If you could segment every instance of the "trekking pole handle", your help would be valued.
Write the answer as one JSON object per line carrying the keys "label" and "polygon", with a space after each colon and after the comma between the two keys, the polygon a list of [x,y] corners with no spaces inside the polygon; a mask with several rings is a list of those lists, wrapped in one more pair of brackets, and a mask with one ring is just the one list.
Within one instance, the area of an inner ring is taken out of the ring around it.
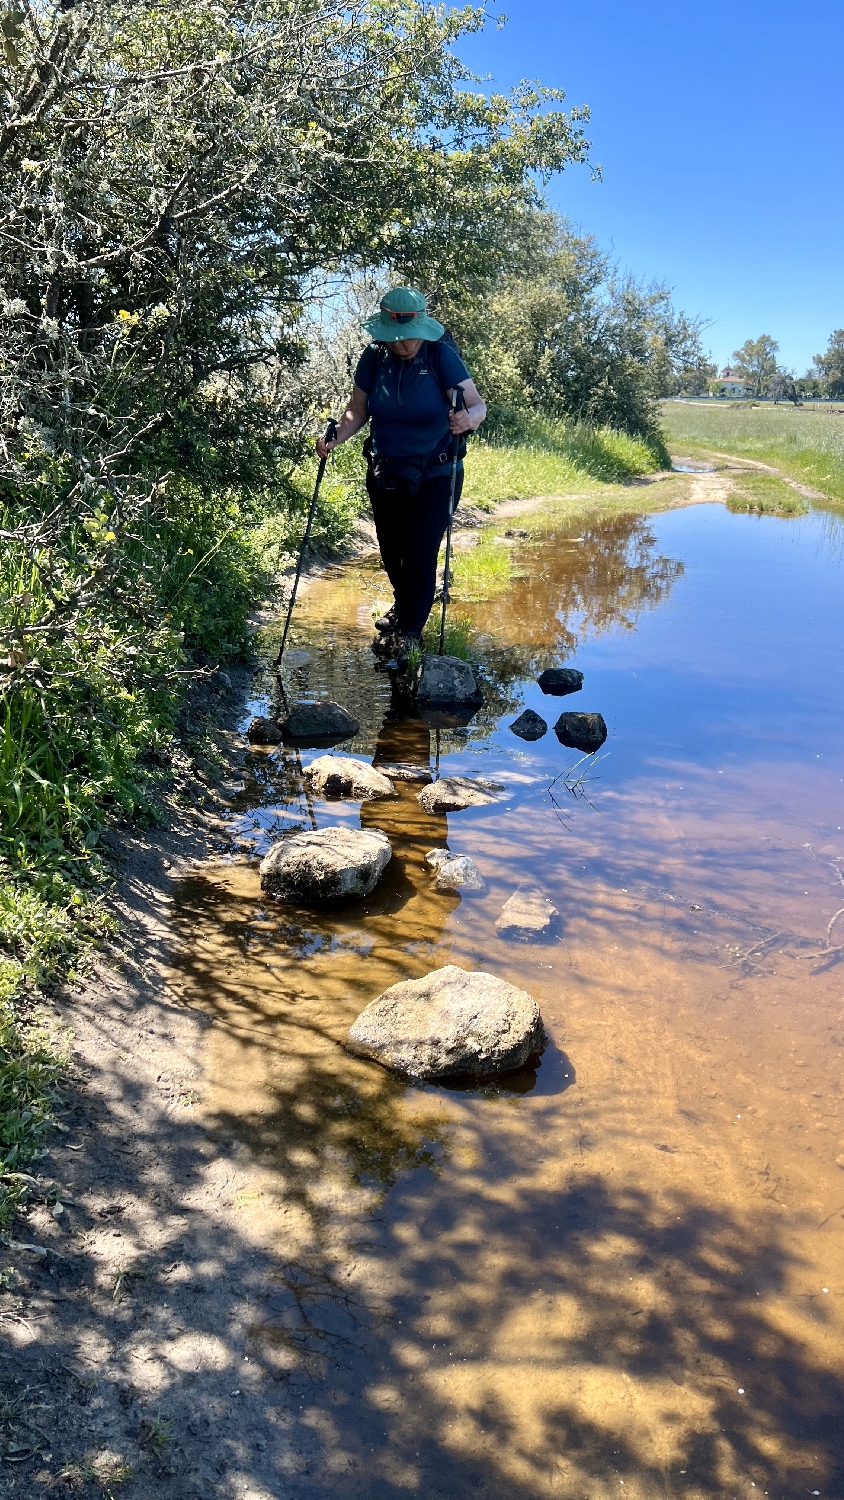
{"label": "trekking pole handle", "polygon": [[[335,419],[331,418],[328,421],[323,441],[327,444],[334,442],[336,438],[338,425]],[[324,470],[328,454],[325,458],[321,459],[320,464],[320,477]]]}

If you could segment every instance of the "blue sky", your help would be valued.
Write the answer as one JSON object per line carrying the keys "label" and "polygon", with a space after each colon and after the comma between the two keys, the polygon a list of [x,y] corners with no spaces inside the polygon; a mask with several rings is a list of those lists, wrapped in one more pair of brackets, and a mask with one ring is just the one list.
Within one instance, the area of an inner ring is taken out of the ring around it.
{"label": "blue sky", "polygon": [[641,277],[665,279],[675,288],[676,305],[713,320],[704,338],[719,365],[728,361],[736,345],[765,331],[780,341],[780,361],[801,374],[834,328],[844,326],[844,106],[844,6],[802,7],[779,0],[707,0],[702,4],[639,0],[509,0],[506,27],[460,43],[459,53],[477,73],[489,72],[498,88],[532,77],[566,90],[568,104],[590,104],[593,158],[602,164],[604,181],[592,184],[588,168],[573,168],[554,181],[548,194],[553,204],[613,251],[621,264]]}

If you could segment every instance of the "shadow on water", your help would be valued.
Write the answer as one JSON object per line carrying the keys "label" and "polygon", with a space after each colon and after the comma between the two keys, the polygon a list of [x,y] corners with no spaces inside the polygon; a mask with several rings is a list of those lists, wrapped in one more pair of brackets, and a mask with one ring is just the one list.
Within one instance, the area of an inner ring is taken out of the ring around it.
{"label": "shadow on water", "polygon": [[[742,725],[731,778],[698,742],[638,742],[619,694],[613,778],[601,792],[602,818],[580,806],[571,833],[557,823],[546,790],[562,753],[552,738],[528,749],[502,735],[501,716],[534,689],[530,676],[588,643],[641,641],[695,558],[700,520],[623,518],[585,528],[581,541],[552,528],[524,549],[531,566],[502,600],[475,608],[490,696],[472,726],[440,736],[448,769],[500,775],[512,792],[502,803],[445,818],[422,812],[415,782],[398,783],[395,799],[358,805],[306,800],[295,754],[252,754],[233,812],[256,857],[218,862],[180,887],[174,984],[208,1018],[206,1126],[213,1137],[242,1145],[253,1196],[243,1247],[219,1245],[251,1289],[250,1356],[269,1425],[283,1409],[295,1458],[279,1469],[279,1497],[504,1497],[633,1495],[711,1497],[841,1493],[844,1477],[839,1181],[834,1133],[842,1128],[837,1031],[844,1014],[834,975],[801,960],[827,919],[842,855],[823,821],[838,774],[760,763],[757,740]],[[490,969],[536,993],[552,1040],[539,1064],[499,1082],[412,1087],[343,1048],[347,1025],[386,986],[449,962]],[[313,589],[302,609],[288,690],[342,700],[362,721],[353,752],[427,768],[433,751],[430,729],[403,710],[368,652],[372,574],[362,569]],[[367,900],[320,911],[283,907],[261,896],[256,856],[287,829],[339,821],[384,830],[395,854],[379,887]],[[562,912],[562,934],[536,945],[506,944],[494,927],[502,902],[520,882],[541,884]],[[480,862],[489,891],[467,901],[434,892],[424,854],[446,844]],[[638,691],[645,723],[675,730],[677,687],[658,662]],[[741,654],[755,618],[738,608],[729,648]],[[710,655],[714,596],[704,594],[700,617]],[[778,724],[803,713],[803,700],[785,704],[777,681]],[[780,577],[770,565],[771,613],[779,611]],[[259,1244],[267,1275],[243,1269]]]}

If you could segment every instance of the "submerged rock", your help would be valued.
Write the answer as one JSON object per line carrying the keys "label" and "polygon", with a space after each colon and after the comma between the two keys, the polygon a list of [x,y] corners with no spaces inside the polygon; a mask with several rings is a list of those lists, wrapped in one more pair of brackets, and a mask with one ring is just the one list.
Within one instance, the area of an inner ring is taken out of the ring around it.
{"label": "submerged rock", "polygon": [[433,781],[433,775],[429,768],[410,765],[401,763],[385,762],[379,762],[376,769],[384,775],[393,781],[429,783]]}
{"label": "submerged rock", "polygon": [[602,715],[598,713],[564,712],[554,726],[557,737],[561,743],[570,748],[576,748],[588,753],[595,751],[601,747],[607,738],[607,727]]}
{"label": "submerged rock", "polygon": [[356,800],[381,799],[395,796],[395,791],[392,781],[379,770],[365,762],[349,757],[325,755],[313,760],[305,769],[303,774],[316,794],[324,796],[344,796]]}
{"label": "submerged rock", "polygon": [[266,745],[275,745],[281,743],[283,736],[283,731],[277,720],[267,716],[256,716],[251,719],[245,735],[251,744]]}
{"label": "submerged rock", "polygon": [[459,658],[447,656],[424,655],[417,686],[417,701],[423,705],[472,705],[479,706],[484,700],[470,664]]}
{"label": "submerged rock", "polygon": [[543,894],[538,888],[521,888],[514,893],[505,904],[496,922],[496,929],[501,937],[524,941],[534,940],[548,934],[559,914],[558,910]]}
{"label": "submerged rock", "polygon": [[339,704],[331,701],[299,702],[293,705],[286,718],[280,721],[284,739],[317,741],[349,739],[353,737],[360,728],[358,720]]}
{"label": "submerged rock", "polygon": [[547,723],[541,716],[531,709],[525,709],[509,727],[514,734],[527,741],[535,741],[542,737],[547,731],[548,727]]}
{"label": "submerged rock", "polygon": [[461,810],[469,807],[489,805],[498,801],[498,794],[506,789],[502,784],[473,778],[455,776],[441,778],[417,794],[417,799],[427,812],[440,813]]}
{"label": "submerged rock", "polygon": [[492,975],[448,965],[419,979],[397,983],[368,1005],[349,1030],[348,1043],[350,1050],[419,1079],[462,1075],[481,1076],[512,1071],[544,1048],[546,1036],[536,1001],[527,993]]}
{"label": "submerged rock", "polygon": [[425,857],[425,862],[435,871],[434,888],[439,891],[447,891],[452,890],[483,894],[486,890],[486,883],[478,867],[470,857],[457,855],[447,849],[437,848],[429,852]]}
{"label": "submerged rock", "polygon": [[321,902],[365,896],[372,891],[392,855],[391,847],[385,835],[377,830],[358,830],[335,826],[288,836],[274,845],[260,864],[261,889],[284,901],[299,903]]}
{"label": "submerged rock", "polygon": [[543,693],[556,696],[562,696],[582,690],[583,681],[583,673],[573,668],[550,668],[543,671],[538,679],[538,683]]}

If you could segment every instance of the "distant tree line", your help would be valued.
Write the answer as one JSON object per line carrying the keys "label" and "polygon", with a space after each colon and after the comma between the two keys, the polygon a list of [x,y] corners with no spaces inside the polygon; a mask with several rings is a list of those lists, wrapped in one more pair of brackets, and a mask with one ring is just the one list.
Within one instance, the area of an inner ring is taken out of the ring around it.
{"label": "distant tree line", "polygon": [[[801,377],[778,363],[779,343],[766,333],[755,339],[749,339],[734,352],[732,369],[736,375],[752,387],[757,398],[797,403],[804,399],[844,399],[844,329],[838,329],[830,335],[826,351],[815,356],[812,367]],[[710,382],[710,389],[715,393],[717,386]]]}

